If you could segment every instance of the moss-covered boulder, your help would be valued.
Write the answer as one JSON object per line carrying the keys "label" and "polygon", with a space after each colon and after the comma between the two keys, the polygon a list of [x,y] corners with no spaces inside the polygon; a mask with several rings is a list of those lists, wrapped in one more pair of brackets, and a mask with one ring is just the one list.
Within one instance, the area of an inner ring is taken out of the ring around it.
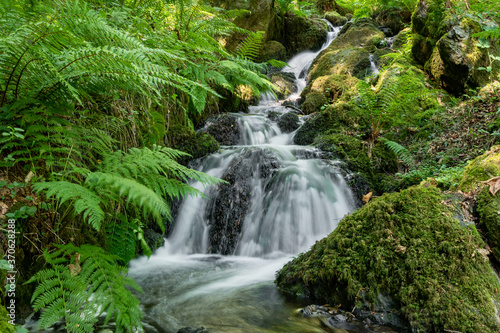
{"label": "moss-covered boulder", "polygon": [[237,119],[234,115],[228,114],[223,114],[218,117],[214,121],[209,124],[207,128],[207,132],[211,135],[222,145],[235,145],[239,143],[241,136],[239,125]]}
{"label": "moss-covered boulder", "polygon": [[173,125],[167,133],[167,139],[172,147],[176,149],[190,154],[192,156],[185,156],[177,160],[181,163],[187,165],[188,162],[193,159],[199,158],[212,153],[220,149],[219,143],[217,141],[212,135],[202,132],[196,132],[192,129],[188,127],[180,125]]}
{"label": "moss-covered boulder", "polygon": [[500,175],[500,145],[498,145],[493,147],[487,152],[467,164],[461,181],[459,187],[460,190],[467,192],[477,189],[483,186],[480,182]]}
{"label": "moss-covered boulder", "polygon": [[482,189],[477,198],[477,209],[480,224],[483,225],[483,231],[485,232],[485,236],[495,259],[500,262],[500,197],[499,193],[494,196],[490,193],[489,189],[486,187]]}
{"label": "moss-covered boulder", "polygon": [[281,72],[270,75],[270,79],[273,84],[279,89],[275,92],[278,99],[284,99],[293,93],[297,91],[297,87],[295,81],[295,76],[293,73],[285,72]]}
{"label": "moss-covered boulder", "polygon": [[334,128],[336,121],[334,117],[331,112],[324,111],[310,116],[305,122],[297,131],[293,139],[294,143],[300,145],[308,145],[312,144],[317,136],[323,134],[328,130]]}
{"label": "moss-covered boulder", "polygon": [[298,115],[294,112],[288,112],[280,117],[278,124],[279,127],[282,132],[287,133],[293,132],[295,130],[299,127],[299,119]]}
{"label": "moss-covered boulder", "polygon": [[[276,13],[274,9],[274,0],[210,0],[211,6],[219,7],[228,10],[245,10],[249,11],[245,14],[236,18],[234,22],[237,26],[252,31],[264,31],[266,40],[272,39],[272,37],[276,28],[275,23],[276,17]],[[226,39],[226,48],[229,50],[234,50],[239,43],[247,36],[240,34],[236,34]]]}
{"label": "moss-covered boulder", "polygon": [[285,17],[284,27],[285,26],[282,44],[286,47],[288,56],[288,58],[302,51],[309,50],[319,50],[326,40],[327,36],[328,27],[326,23],[320,19],[310,18],[289,13]]}
{"label": "moss-covered boulder", "polygon": [[274,59],[282,61],[286,61],[287,57],[286,52],[286,48],[278,41],[271,40],[264,43],[262,47],[261,52],[259,56],[256,60],[258,62],[265,62]]}
{"label": "moss-covered boulder", "polygon": [[302,105],[302,109],[303,113],[307,115],[320,111],[322,107],[328,103],[328,101],[326,97],[322,93],[318,92],[313,92],[309,94],[308,94],[303,104]]}
{"label": "moss-covered boulder", "polygon": [[316,79],[304,89],[302,96],[308,96],[309,93],[316,92],[322,93],[329,103],[333,103],[343,96],[342,100],[350,100],[357,92],[357,84],[359,80],[355,77],[348,75],[337,75],[333,74],[319,77]]}
{"label": "moss-covered boulder", "polygon": [[372,15],[375,23],[379,26],[384,28],[386,37],[391,37],[397,34],[406,27],[404,26],[411,22],[411,11],[404,11],[397,9],[393,7],[388,7],[390,8],[379,9]]}
{"label": "moss-covered boulder", "polygon": [[371,73],[370,68],[369,54],[375,51],[377,46],[383,39],[384,35],[373,23],[370,19],[358,19],[355,23],[348,22],[342,30],[340,35],[333,41],[329,47],[325,50],[315,59],[308,75],[308,81],[312,82],[319,77],[331,75],[345,75],[354,76],[358,78],[363,78]]}
{"label": "moss-covered boulder", "polygon": [[414,332],[442,332],[446,331],[473,332],[498,332],[500,328],[495,303],[498,299],[498,280],[487,259],[481,254],[484,243],[473,225],[462,223],[454,217],[461,202],[459,196],[446,196],[434,187],[413,187],[398,193],[386,194],[372,201],[340,222],[336,230],[313,246],[308,252],[302,254],[287,264],[278,272],[276,280],[279,289],[286,294],[314,299],[332,304],[340,304],[347,309],[370,306],[374,308],[382,306],[380,296],[388,295],[395,303],[403,320],[407,321]]}
{"label": "moss-covered boulder", "polygon": [[330,11],[332,12],[327,12],[324,14],[324,18],[330,22],[333,26],[341,26],[347,23],[348,19],[344,16],[335,11]]}

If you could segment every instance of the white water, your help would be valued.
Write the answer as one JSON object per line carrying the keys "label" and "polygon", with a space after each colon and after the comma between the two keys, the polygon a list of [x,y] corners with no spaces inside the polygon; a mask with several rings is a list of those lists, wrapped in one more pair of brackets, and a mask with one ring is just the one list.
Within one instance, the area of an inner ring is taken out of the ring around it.
{"label": "white water", "polygon": [[[246,215],[242,218],[243,228],[233,257],[207,254],[210,250],[210,226],[207,218],[209,199],[198,197],[185,199],[176,218],[174,230],[166,241],[166,245],[148,259],[144,257],[131,261],[129,273],[145,290],[140,296],[144,309],[146,326],[150,332],[176,332],[180,327],[191,326],[195,327],[206,326],[210,332],[323,332],[319,324],[299,317],[291,317],[295,304],[285,301],[273,284],[275,272],[294,256],[303,251],[307,251],[313,243],[333,231],[342,217],[354,209],[352,195],[339,170],[334,165],[319,159],[314,147],[292,146],[294,133],[283,134],[276,123],[268,119],[267,114],[271,112],[287,113],[287,109],[278,105],[272,95],[264,95],[259,106],[250,108],[251,114],[238,114],[238,122],[242,135],[239,146],[226,147],[220,152],[207,157],[199,170],[219,178],[237,163],[247,163],[249,167],[250,203]],[[297,98],[305,85],[307,71],[315,57],[335,39],[340,28],[335,28],[330,25],[327,41],[319,52],[303,52],[292,59],[287,70],[296,74],[299,91],[290,98]],[[270,160],[274,163],[269,175],[262,174],[261,165],[266,166]],[[191,184],[210,197],[210,188],[205,189],[198,183]]]}
{"label": "white water", "polygon": [[294,74],[296,78],[297,92],[288,97],[291,100],[295,100],[299,98],[301,93],[306,86],[306,82],[308,71],[314,60],[321,52],[328,47],[337,36],[341,29],[341,27],[334,27],[331,23],[326,20],[324,20],[328,25],[328,31],[327,38],[325,42],[319,51],[305,51],[298,54],[288,61],[288,66],[283,69],[283,72],[290,72]]}
{"label": "white water", "polygon": [[369,56],[370,65],[370,69],[372,73],[373,76],[375,76],[379,74],[379,70],[374,60],[374,56],[375,55],[371,54]]}

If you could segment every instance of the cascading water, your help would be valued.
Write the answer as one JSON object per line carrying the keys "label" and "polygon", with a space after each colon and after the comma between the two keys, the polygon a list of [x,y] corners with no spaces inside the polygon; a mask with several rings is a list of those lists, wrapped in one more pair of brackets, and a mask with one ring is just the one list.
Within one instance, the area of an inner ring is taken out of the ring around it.
{"label": "cascading water", "polygon": [[294,74],[296,78],[297,92],[292,95],[288,98],[293,100],[298,98],[303,90],[306,86],[306,81],[308,72],[315,58],[325,49],[326,49],[337,36],[341,29],[341,27],[334,27],[331,23],[326,20],[323,20],[327,23],[328,27],[327,39],[319,51],[305,51],[298,54],[288,61],[288,66],[283,69],[284,72],[290,72]]}
{"label": "cascading water", "polygon": [[379,74],[379,70],[376,64],[374,59],[374,55],[372,54],[370,54],[369,57],[370,65],[370,69],[372,73],[373,76],[375,76]]}
{"label": "cascading water", "polygon": [[[291,314],[298,305],[284,300],[273,285],[274,275],[293,255],[306,250],[316,241],[334,230],[341,218],[354,209],[352,194],[338,168],[334,164],[321,160],[314,148],[292,145],[294,132],[286,135],[268,116],[269,112],[286,113],[287,109],[279,105],[268,96],[258,106],[249,108],[250,114],[238,114],[238,125],[241,131],[240,145],[227,147],[205,158],[199,170],[219,178],[232,179],[235,187],[228,190],[231,196],[224,198],[222,187],[203,189],[199,182],[191,185],[203,191],[208,198],[188,197],[182,203],[176,218],[175,227],[163,247],[150,258],[140,258],[130,263],[130,274],[145,290],[140,296],[143,306],[145,329],[149,332],[175,332],[185,326],[206,326],[210,332],[323,332],[319,323]],[[297,97],[305,85],[305,75],[318,52],[302,52],[292,59],[287,70],[295,73],[300,91],[290,98]],[[340,29],[331,27],[323,49],[329,45]],[[233,256],[213,255],[214,249],[219,253],[233,253]],[[353,332],[364,331],[352,327],[342,326]]]}

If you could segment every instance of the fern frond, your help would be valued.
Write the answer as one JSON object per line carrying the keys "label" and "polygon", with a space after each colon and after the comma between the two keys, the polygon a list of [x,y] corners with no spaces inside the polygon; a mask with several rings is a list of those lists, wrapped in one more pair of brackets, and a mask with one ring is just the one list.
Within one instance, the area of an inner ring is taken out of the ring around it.
{"label": "fern frond", "polygon": [[236,50],[236,54],[238,57],[253,60],[258,57],[261,51],[264,40],[264,31],[254,32],[249,34],[245,40],[240,44]]}
{"label": "fern frond", "polygon": [[83,218],[96,230],[100,230],[105,215],[100,205],[103,204],[102,199],[94,192],[78,184],[65,181],[55,181],[51,182],[42,182],[33,184],[34,189],[39,192],[47,189],[46,195],[48,199],[53,196],[62,204],[71,199],[76,214],[83,214]]}
{"label": "fern frond", "polygon": [[[93,332],[93,328],[100,314],[107,312],[106,322],[114,317],[117,327],[117,333],[141,328],[141,314],[138,300],[127,288],[140,289],[134,281],[125,276],[127,269],[117,265],[115,257],[105,252],[102,248],[89,245],[78,247],[69,244],[62,246],[52,254],[44,250],[44,257],[51,267],[35,274],[27,283],[39,282],[33,296],[32,301],[35,311],[44,310],[39,321],[40,328],[48,328],[63,318],[68,332],[72,333]],[[80,268],[80,270],[72,273],[68,267],[70,263]],[[66,258],[80,258],[70,260]],[[60,264],[52,264],[56,261]]]}
{"label": "fern frond", "polygon": [[415,161],[413,156],[409,151],[409,150],[396,142],[387,139],[382,137],[380,140],[400,159],[406,164],[411,167],[415,166]]}

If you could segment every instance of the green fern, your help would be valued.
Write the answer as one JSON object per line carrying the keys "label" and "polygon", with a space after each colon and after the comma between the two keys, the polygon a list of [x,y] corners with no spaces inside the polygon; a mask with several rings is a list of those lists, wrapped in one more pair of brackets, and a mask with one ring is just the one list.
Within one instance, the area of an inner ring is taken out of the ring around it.
{"label": "green fern", "polygon": [[254,60],[258,57],[261,51],[264,40],[264,31],[259,31],[254,33],[250,33],[248,37],[239,45],[236,51],[236,56],[245,59]]}
{"label": "green fern", "polygon": [[387,139],[383,137],[379,139],[400,159],[407,165],[411,167],[412,169],[415,165],[415,161],[413,156],[409,151],[408,149],[401,145],[396,142]]}
{"label": "green fern", "polygon": [[47,328],[53,325],[62,318],[65,323],[65,327],[69,333],[93,332],[93,327],[101,314],[106,313],[105,323],[112,319],[116,322],[116,332],[130,332],[140,328],[142,315],[139,309],[139,300],[130,292],[129,287],[139,291],[139,286],[131,279],[125,276],[128,269],[115,264],[116,257],[109,254],[99,247],[88,245],[77,247],[69,245],[59,246],[57,251],[50,253],[45,249],[43,256],[50,267],[35,274],[27,283],[39,282],[39,283],[32,297],[32,303],[35,311],[43,310],[39,322],[40,328]]}

